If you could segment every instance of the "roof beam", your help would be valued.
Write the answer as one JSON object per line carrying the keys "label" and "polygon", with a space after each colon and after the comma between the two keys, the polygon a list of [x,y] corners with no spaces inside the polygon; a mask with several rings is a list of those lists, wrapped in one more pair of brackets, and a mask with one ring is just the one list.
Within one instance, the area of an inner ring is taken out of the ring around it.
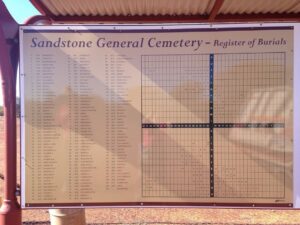
{"label": "roof beam", "polygon": [[270,13],[262,14],[264,13],[259,13],[257,14],[230,14],[226,15],[224,14],[220,14],[215,17],[214,22],[300,22],[300,13],[278,13],[272,14],[274,13]]}
{"label": "roof beam", "polygon": [[210,21],[213,21],[217,15],[224,2],[224,0],[216,0],[212,9],[209,15],[208,21],[209,20]]}
{"label": "roof beam", "polygon": [[[87,23],[91,22],[98,23],[165,23],[208,23],[212,22],[207,16],[201,16],[197,15],[193,16],[186,16],[181,16],[55,16],[51,18],[54,22],[59,23]],[[218,23],[243,22],[300,22],[300,13],[292,14],[246,14],[242,15],[238,14],[229,15],[219,14],[214,18],[213,22]]]}
{"label": "roof beam", "polygon": [[45,24],[50,25],[51,25],[52,22],[50,18],[46,16],[42,15],[38,15],[31,17],[26,21],[25,22],[26,25],[34,25],[38,23],[41,23],[45,25]]}

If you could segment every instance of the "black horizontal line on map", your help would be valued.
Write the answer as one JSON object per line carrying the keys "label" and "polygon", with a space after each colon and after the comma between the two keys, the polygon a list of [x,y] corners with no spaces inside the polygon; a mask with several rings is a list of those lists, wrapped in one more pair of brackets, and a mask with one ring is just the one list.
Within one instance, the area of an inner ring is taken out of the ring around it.
{"label": "black horizontal line on map", "polygon": [[142,128],[209,128],[209,123],[143,123],[142,126]]}
{"label": "black horizontal line on map", "polygon": [[141,128],[211,128],[212,125],[212,128],[284,128],[286,124],[282,123],[212,123],[214,124],[206,123],[143,123]]}

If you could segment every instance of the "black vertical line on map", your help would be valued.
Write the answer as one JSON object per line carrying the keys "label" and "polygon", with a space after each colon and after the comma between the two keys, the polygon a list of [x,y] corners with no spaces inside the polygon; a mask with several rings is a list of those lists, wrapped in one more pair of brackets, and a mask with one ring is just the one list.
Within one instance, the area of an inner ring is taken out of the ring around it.
{"label": "black vertical line on map", "polygon": [[214,197],[214,123],[213,116],[214,118],[213,109],[213,101],[214,95],[213,91],[214,77],[214,54],[210,54],[209,57],[209,135],[210,149],[209,153],[210,163],[210,197]]}
{"label": "black vertical line on map", "polygon": [[[141,127],[141,154],[140,159],[141,157],[141,195],[143,198],[144,194],[144,174],[144,167],[143,160],[144,162],[143,153],[143,127],[142,125]],[[141,124],[143,125],[143,71],[144,73],[143,66],[143,55],[141,55],[141,67],[140,72],[141,70]]]}

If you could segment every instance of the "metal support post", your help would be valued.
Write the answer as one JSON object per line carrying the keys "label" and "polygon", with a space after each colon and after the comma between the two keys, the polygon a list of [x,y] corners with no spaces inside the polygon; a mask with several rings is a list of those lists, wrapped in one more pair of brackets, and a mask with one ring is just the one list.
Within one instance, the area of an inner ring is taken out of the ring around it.
{"label": "metal support post", "polygon": [[4,190],[3,203],[0,209],[0,225],[21,225],[21,209],[17,200],[16,194],[17,188],[17,166],[16,159],[17,155],[16,140],[16,74],[19,55],[18,50],[18,24],[13,19],[6,8],[2,0],[0,0],[0,72],[2,84],[4,103],[5,138],[4,159]]}

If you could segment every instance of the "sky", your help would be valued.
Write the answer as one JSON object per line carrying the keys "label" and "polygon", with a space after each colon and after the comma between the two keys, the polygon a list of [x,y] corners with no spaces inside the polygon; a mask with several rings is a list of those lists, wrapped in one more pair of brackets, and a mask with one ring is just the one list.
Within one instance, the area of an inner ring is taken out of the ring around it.
{"label": "sky", "polygon": [[[2,0],[15,20],[20,24],[24,23],[26,20],[32,16],[40,14],[32,5],[29,0]],[[2,88],[0,84],[0,105],[3,105]]]}

